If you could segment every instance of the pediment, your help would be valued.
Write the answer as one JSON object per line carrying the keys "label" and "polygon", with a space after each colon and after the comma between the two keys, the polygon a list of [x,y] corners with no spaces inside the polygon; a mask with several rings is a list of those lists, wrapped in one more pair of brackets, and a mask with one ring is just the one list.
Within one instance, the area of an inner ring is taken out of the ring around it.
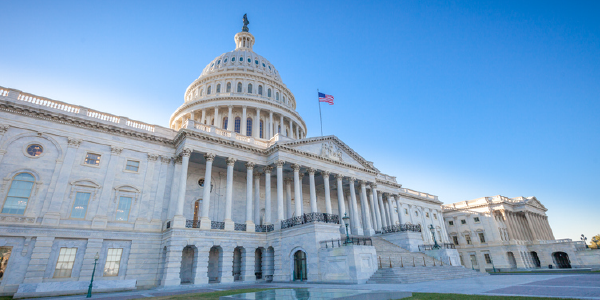
{"label": "pediment", "polygon": [[528,204],[540,209],[545,210],[546,210],[545,206],[541,204],[542,203],[538,201],[536,197],[529,197],[527,201]]}
{"label": "pediment", "polygon": [[281,144],[281,146],[286,147],[320,156],[324,158],[353,165],[358,167],[367,169],[378,172],[380,171],[374,167],[373,162],[368,161],[361,156],[340,140],[335,136],[326,136],[324,137],[318,137],[292,141]]}

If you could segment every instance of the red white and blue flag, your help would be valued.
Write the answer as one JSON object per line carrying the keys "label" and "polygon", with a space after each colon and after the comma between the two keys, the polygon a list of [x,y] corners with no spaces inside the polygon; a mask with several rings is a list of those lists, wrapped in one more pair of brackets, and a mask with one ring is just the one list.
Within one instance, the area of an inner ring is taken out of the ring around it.
{"label": "red white and blue flag", "polygon": [[329,104],[329,105],[333,105],[334,103],[334,97],[331,95],[329,95],[322,93],[319,92],[318,95],[319,102],[325,102]]}

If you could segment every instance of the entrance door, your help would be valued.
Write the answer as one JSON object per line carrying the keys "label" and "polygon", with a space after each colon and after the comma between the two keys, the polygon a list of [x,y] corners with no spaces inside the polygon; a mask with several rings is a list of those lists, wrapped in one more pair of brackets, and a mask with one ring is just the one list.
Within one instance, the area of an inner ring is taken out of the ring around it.
{"label": "entrance door", "polygon": [[293,279],[294,281],[298,280],[302,281],[307,280],[306,260],[306,256],[305,252],[298,250],[294,255],[294,268]]}
{"label": "entrance door", "polygon": [[555,262],[558,268],[571,268],[570,262],[569,258],[567,254],[563,252],[555,252],[553,254]]}

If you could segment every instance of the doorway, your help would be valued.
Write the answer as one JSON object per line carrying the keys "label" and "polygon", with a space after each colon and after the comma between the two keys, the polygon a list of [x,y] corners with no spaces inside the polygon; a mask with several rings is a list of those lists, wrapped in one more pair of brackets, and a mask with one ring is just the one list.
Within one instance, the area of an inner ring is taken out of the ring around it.
{"label": "doorway", "polygon": [[303,281],[307,280],[306,256],[306,255],[305,251],[299,250],[294,253],[294,265],[293,280],[295,281],[300,280],[298,281]]}

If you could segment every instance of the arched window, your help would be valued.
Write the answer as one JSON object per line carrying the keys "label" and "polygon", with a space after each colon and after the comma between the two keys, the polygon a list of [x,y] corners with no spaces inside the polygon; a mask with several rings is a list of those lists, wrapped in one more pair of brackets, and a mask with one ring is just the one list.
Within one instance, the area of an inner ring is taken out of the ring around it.
{"label": "arched window", "polygon": [[252,93],[252,84],[249,83],[248,86],[247,92],[250,93]]}
{"label": "arched window", "polygon": [[229,82],[227,83],[226,92],[229,93],[231,92],[231,83]]}
{"label": "arched window", "polygon": [[16,214],[23,215],[27,206],[35,182],[35,178],[31,174],[27,173],[21,173],[14,176],[9,190],[5,201],[3,206],[2,213],[11,214]]}
{"label": "arched window", "polygon": [[211,93],[211,86],[208,86],[207,91],[207,95],[210,95]]}
{"label": "arched window", "polygon": [[203,89],[201,89],[200,92],[200,96],[203,96]]}
{"label": "arched window", "polygon": [[241,119],[240,117],[236,117],[235,120],[234,126],[234,130],[236,133],[240,133],[241,131]]}
{"label": "arched window", "polygon": [[247,118],[247,125],[246,136],[252,136],[252,120],[249,116],[249,118]]}
{"label": "arched window", "polygon": [[271,89],[269,88],[267,92],[267,95],[270,99],[271,95]]}
{"label": "arched window", "polygon": [[259,125],[260,125],[259,132],[260,138],[264,138],[263,135],[263,120],[260,120]]}
{"label": "arched window", "polygon": [[276,92],[276,99],[278,102],[279,98],[279,94],[280,93]]}
{"label": "arched window", "polygon": [[223,120],[223,129],[227,129],[228,127],[228,117],[224,117]]}
{"label": "arched window", "polygon": [[263,89],[262,85],[259,85],[258,89],[258,93],[259,95],[263,95]]}
{"label": "arched window", "polygon": [[221,91],[221,84],[218,84],[216,89],[216,93],[220,93]]}
{"label": "arched window", "polygon": [[237,92],[240,93],[242,92],[242,83],[240,82],[238,83]]}

